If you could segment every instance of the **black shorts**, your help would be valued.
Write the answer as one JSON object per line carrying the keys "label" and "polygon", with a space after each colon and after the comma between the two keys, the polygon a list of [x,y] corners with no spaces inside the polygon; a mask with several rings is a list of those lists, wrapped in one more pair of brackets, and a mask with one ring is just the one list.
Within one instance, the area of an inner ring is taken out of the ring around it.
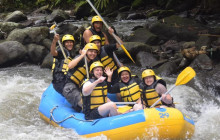
{"label": "black shorts", "polygon": [[102,118],[104,117],[100,115],[98,111],[98,108],[96,108],[94,109],[85,115],[85,119],[88,120],[92,120]]}

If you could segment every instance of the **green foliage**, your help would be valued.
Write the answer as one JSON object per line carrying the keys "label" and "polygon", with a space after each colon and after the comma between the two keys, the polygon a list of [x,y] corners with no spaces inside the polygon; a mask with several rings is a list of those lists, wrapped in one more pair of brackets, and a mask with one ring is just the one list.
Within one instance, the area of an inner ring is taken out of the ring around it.
{"label": "green foliage", "polygon": [[76,12],[78,9],[80,7],[86,3],[88,1],[78,1],[80,2],[76,2],[74,11]]}
{"label": "green foliage", "polygon": [[144,4],[144,0],[134,0],[132,4],[132,8],[136,9],[136,8],[140,7]]}
{"label": "green foliage", "polygon": [[73,0],[37,0],[36,3],[36,5],[41,6],[45,5],[49,5],[49,6],[51,9],[55,7],[65,6],[64,7],[69,5],[67,4],[73,3]]}
{"label": "green foliage", "polygon": [[95,4],[94,4],[97,9],[102,10],[106,8],[110,5],[116,5],[117,4],[117,0],[94,0]]}

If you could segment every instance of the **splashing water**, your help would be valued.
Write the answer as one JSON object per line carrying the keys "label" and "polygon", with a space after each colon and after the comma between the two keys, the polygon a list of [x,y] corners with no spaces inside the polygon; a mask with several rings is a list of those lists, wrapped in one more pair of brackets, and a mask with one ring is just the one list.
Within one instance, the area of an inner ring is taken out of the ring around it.
{"label": "splashing water", "polygon": [[[38,108],[40,101],[41,96],[44,91],[49,85],[51,81],[51,71],[48,69],[41,69],[37,66],[21,66],[19,67],[15,67],[0,69],[0,87],[1,91],[0,104],[0,131],[1,139],[7,139],[5,140],[16,139],[20,140],[26,139],[30,140],[47,139],[59,140],[74,139],[85,139],[80,137],[74,130],[66,129],[61,129],[53,127],[46,123],[39,117]],[[218,97],[209,96],[209,93],[203,94],[196,90],[186,85],[182,85],[175,88],[171,93],[176,103],[176,107],[185,114],[193,118],[195,122],[195,135],[190,139],[195,140],[201,140],[210,139],[215,140],[220,139],[220,133],[217,131],[220,130],[220,120],[219,116],[220,112],[220,98]],[[163,77],[168,83],[168,89],[174,84],[176,79],[171,77]],[[91,139],[96,139],[104,140],[108,139],[104,136],[99,136]],[[151,139],[157,139],[156,137]]]}

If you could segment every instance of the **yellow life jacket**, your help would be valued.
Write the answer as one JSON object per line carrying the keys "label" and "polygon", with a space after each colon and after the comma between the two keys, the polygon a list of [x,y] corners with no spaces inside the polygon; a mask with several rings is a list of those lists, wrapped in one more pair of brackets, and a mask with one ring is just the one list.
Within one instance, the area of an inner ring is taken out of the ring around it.
{"label": "yellow life jacket", "polygon": [[[104,82],[100,83],[97,85],[96,86],[93,90],[91,94],[88,96],[83,96],[83,109],[90,110],[91,110],[100,106],[107,102],[107,84],[104,80]],[[93,79],[88,80],[91,82],[92,82],[96,81]]]}
{"label": "yellow life jacket", "polygon": [[101,61],[104,66],[105,67],[109,67],[111,69],[116,70],[117,68],[117,67],[113,59],[112,60],[112,56],[111,58],[106,52],[104,48],[105,47],[101,47],[100,58]]}
{"label": "yellow life jacket", "polygon": [[81,85],[83,81],[86,76],[86,69],[85,65],[83,66],[77,67],[73,69],[70,69],[68,73],[69,80],[70,78],[74,83],[78,85],[78,87],[81,87]]}
{"label": "yellow life jacket", "polygon": [[126,84],[121,82],[119,83],[120,91],[121,98],[123,102],[135,102],[139,99],[141,94],[139,86],[135,81],[134,78],[131,77],[131,79],[128,84]]}
{"label": "yellow life jacket", "polygon": [[[150,86],[146,86],[146,85],[142,83],[143,86],[141,86],[142,88],[141,90],[142,94],[142,98],[146,107],[150,107],[152,105],[159,99],[160,99],[161,96],[156,92],[155,88],[157,84],[157,83],[161,83],[162,84],[166,87],[166,82],[163,80],[158,76],[156,76],[156,81]],[[162,103],[161,101],[157,103],[156,106],[157,107],[158,107],[163,104]]]}
{"label": "yellow life jacket", "polygon": [[[159,99],[160,99],[160,95],[154,90],[156,89],[147,89],[149,90],[142,91],[143,99],[144,99],[144,103],[146,107],[150,107],[152,105]],[[157,103],[156,106],[157,107],[158,107],[163,104],[162,103],[161,101]]]}
{"label": "yellow life jacket", "polygon": [[68,69],[68,63],[73,60],[72,59],[70,56],[70,54],[64,47],[65,51],[66,55],[67,55],[67,59],[63,58],[65,59],[59,60],[55,58],[53,60],[52,69],[52,73],[57,72],[63,72],[66,76]]}

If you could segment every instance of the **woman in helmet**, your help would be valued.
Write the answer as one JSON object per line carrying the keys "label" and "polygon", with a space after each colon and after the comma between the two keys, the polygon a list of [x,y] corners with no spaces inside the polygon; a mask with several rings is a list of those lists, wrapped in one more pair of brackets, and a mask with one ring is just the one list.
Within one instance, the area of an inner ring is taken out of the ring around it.
{"label": "woman in helmet", "polygon": [[[140,97],[141,93],[140,90],[139,85],[141,82],[141,81],[138,77],[138,76],[131,75],[131,72],[129,68],[125,66],[123,66],[119,68],[118,73],[120,78],[120,82],[115,84],[112,87],[112,84],[110,80],[108,80],[108,92],[111,93],[117,93],[117,98],[119,101],[126,102],[138,102],[139,99],[140,101]],[[109,79],[110,77],[111,79],[112,71],[113,70],[107,69],[106,69],[106,73]]]}
{"label": "woman in helmet", "polygon": [[162,106],[160,105],[173,106],[173,100],[170,94],[165,95],[164,92],[165,94],[167,90],[166,87],[166,82],[156,75],[152,69],[147,69],[142,72],[142,77],[143,81],[140,85],[141,92],[142,92],[141,96],[144,107],[149,107],[152,105],[162,96],[162,101],[158,102],[159,103],[155,106],[157,107]]}
{"label": "woman in helmet", "polygon": [[85,60],[83,59],[86,55],[86,57],[88,64],[88,68],[90,65],[95,59],[99,50],[98,51],[98,47],[93,43],[88,43],[84,48],[84,49],[81,54],[81,55],[76,56],[68,65],[69,70],[67,73],[66,77],[67,77],[65,85],[62,93],[65,98],[66,96],[66,98],[76,111],[81,111],[82,103],[80,102],[81,98],[80,94],[80,90],[79,90],[83,81],[86,77],[86,71]]}
{"label": "woman in helmet", "polygon": [[[104,68],[109,67],[111,69],[113,69],[112,81],[113,83],[117,83],[119,80],[118,74],[117,70],[118,72],[118,67],[116,62],[115,61],[113,57],[113,52],[117,50],[120,46],[118,43],[109,45],[106,45],[102,46],[101,44],[101,40],[100,36],[96,35],[92,35],[89,40],[90,43],[95,43],[98,47],[100,51],[99,52],[98,57],[101,62],[104,66]],[[121,42],[123,43],[122,40]]]}
{"label": "woman in helmet", "polygon": [[95,62],[90,65],[90,73],[92,76],[92,78],[85,82],[82,88],[83,102],[83,112],[85,115],[85,119],[96,119],[105,117],[118,115],[116,104],[110,101],[107,97],[107,84],[105,81],[106,77],[103,77],[103,73],[104,67],[102,63],[98,61]]}
{"label": "woman in helmet", "polygon": [[69,34],[67,34],[62,37],[62,41],[64,48],[63,48],[65,53],[67,57],[67,59],[66,61],[61,50],[61,48],[56,48],[56,44],[59,39],[59,34],[55,34],[54,37],[53,41],[51,45],[51,49],[50,52],[53,57],[54,57],[52,69],[53,73],[53,78],[52,83],[54,88],[57,92],[62,93],[63,88],[64,86],[65,80],[65,76],[68,66],[67,66],[70,61],[72,60],[73,56],[72,56],[70,51],[73,49],[74,43],[75,41],[73,36]]}

